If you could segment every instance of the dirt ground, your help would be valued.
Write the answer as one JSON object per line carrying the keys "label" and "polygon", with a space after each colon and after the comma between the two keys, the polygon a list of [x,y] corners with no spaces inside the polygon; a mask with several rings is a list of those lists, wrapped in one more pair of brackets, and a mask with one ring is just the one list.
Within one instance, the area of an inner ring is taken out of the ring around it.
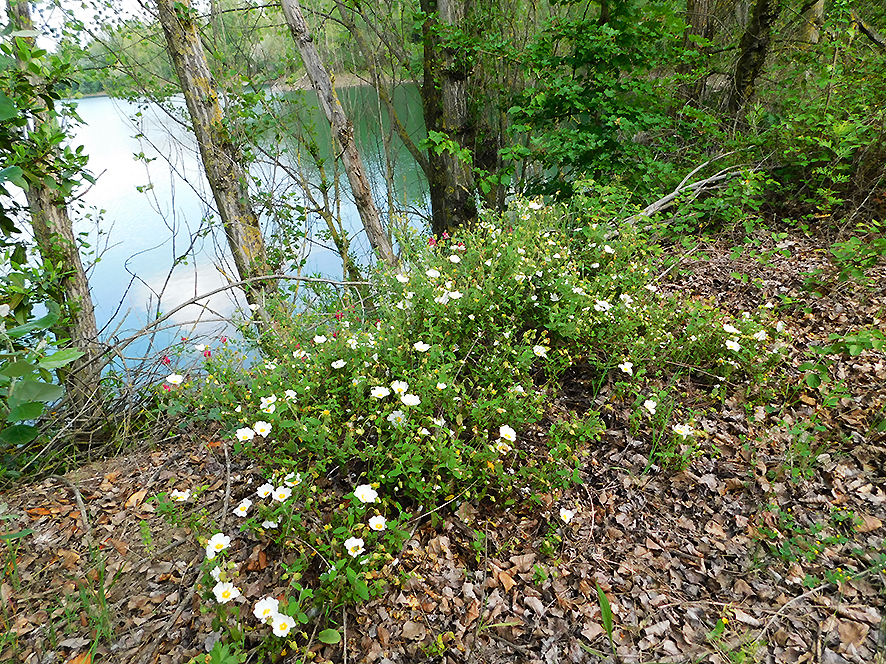
{"label": "dirt ground", "polygon": [[[607,402],[608,383],[593,400],[583,367],[571,367],[550,395],[547,418],[520,438],[544,440],[551,421],[591,409],[603,412],[607,428],[585,455],[581,481],[570,493],[539,495],[536,502],[509,509],[464,502],[415,518],[413,535],[385,573],[391,582],[385,594],[359,606],[329,609],[346,639],[329,647],[313,639],[326,625],[314,620],[295,641],[310,648],[314,662],[572,663],[589,662],[753,662],[886,664],[886,437],[874,427],[886,417],[886,356],[867,350],[859,356],[834,358],[833,377],[844,390],[825,406],[826,390],[800,390],[779,412],[746,408],[739,390],[721,402],[711,399],[707,385],[689,379],[677,386],[682,401],[707,414],[696,423],[706,434],[688,467],[679,471],[649,464],[652,441],[647,432],[630,433],[627,407]],[[195,433],[156,447],[146,440],[129,454],[0,494],[0,514],[5,532],[31,529],[33,534],[3,544],[5,571],[0,588],[0,661],[31,664],[109,662],[132,664],[187,662],[214,642],[212,628],[195,586],[203,550],[184,526],[172,527],[156,512],[150,496],[173,487],[207,487],[192,512],[218,524],[242,496],[253,493],[262,469],[247,460],[229,457],[209,433]],[[886,271],[880,266],[867,286],[834,280],[827,253],[815,240],[799,236],[782,240],[767,264],[733,255],[727,242],[689,256],[659,285],[718,305],[734,317],[772,301],[788,329],[790,346],[784,369],[791,385],[799,385],[809,345],[825,343],[829,334],[871,326],[884,330]],[[230,558],[240,565],[245,616],[256,598],[286,589],[279,561],[287,555],[275,545],[245,534],[233,539]],[[597,594],[598,583],[611,603],[614,626],[611,648]],[[824,269],[817,294],[803,289],[804,273]],[[559,516],[563,506],[576,511],[568,525]],[[343,491],[332,482],[324,490]]]}

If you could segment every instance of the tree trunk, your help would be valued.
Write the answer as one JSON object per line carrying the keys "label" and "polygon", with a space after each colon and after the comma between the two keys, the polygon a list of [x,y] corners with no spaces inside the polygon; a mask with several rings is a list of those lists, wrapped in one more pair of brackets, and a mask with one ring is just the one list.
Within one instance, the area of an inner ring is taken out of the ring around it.
{"label": "tree trunk", "polygon": [[[65,384],[67,395],[78,414],[94,414],[99,411],[100,372],[97,361],[100,353],[97,342],[98,332],[88,282],[80,256],[66,204],[58,191],[48,188],[40,178],[30,181],[26,195],[35,239],[45,270],[57,272],[57,279],[50,288],[50,297],[61,306],[63,319],[52,331],[58,339],[69,338],[72,345],[84,353],[82,357],[59,371],[59,377]],[[7,0],[8,13],[17,30],[34,30],[27,0]],[[53,134],[60,132],[47,107],[45,112],[35,114],[34,135],[41,134],[41,125],[52,124]],[[41,160],[45,173],[52,174],[56,149],[45,149]],[[24,38],[33,47],[34,38]]]}
{"label": "tree trunk", "polygon": [[[224,116],[213,76],[210,72],[197,28],[196,13],[188,0],[155,0],[159,19],[165,35],[169,54],[177,74],[191,119],[207,179],[213,194],[235,264],[241,280],[270,274],[258,218],[252,208],[247,187],[247,173],[243,166],[243,156],[224,125]],[[264,291],[276,289],[275,281],[261,281],[246,291],[247,301],[262,308]]]}
{"label": "tree trunk", "polygon": [[750,19],[741,39],[739,48],[740,54],[736,67],[729,102],[729,112],[736,113],[752,98],[757,78],[764,65],[771,39],[772,28],[782,9],[782,0],[756,0]]}
{"label": "tree trunk", "polygon": [[[452,231],[461,224],[470,224],[477,216],[471,157],[463,158],[468,146],[473,146],[474,124],[469,120],[467,80],[470,74],[470,66],[456,48],[445,46],[440,31],[460,29],[466,7],[465,0],[421,0],[421,9],[425,17],[422,28],[424,72],[421,93],[426,128],[432,139],[428,154],[428,179],[432,209],[432,230],[437,235]],[[435,132],[439,141],[432,140]]]}
{"label": "tree trunk", "polygon": [[369,182],[355,142],[353,125],[348,121],[334,89],[330,75],[323,65],[302,13],[298,0],[282,0],[283,13],[297,47],[301,55],[313,87],[317,93],[320,104],[332,128],[334,136],[342,150],[342,159],[360,217],[370,243],[380,259],[392,266],[396,261],[391,242],[386,233],[373,199]]}

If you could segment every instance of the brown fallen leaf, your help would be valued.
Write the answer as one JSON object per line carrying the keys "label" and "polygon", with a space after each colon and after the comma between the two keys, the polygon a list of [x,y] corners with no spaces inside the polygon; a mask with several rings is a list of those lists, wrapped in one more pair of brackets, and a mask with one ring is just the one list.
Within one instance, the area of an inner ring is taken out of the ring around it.
{"label": "brown fallen leaf", "polygon": [[507,571],[501,571],[498,578],[504,589],[506,593],[509,593],[511,589],[516,583],[511,576]]}
{"label": "brown fallen leaf", "polygon": [[126,508],[132,508],[140,505],[146,496],[147,490],[143,489],[132,494],[126,502],[125,505]]}
{"label": "brown fallen leaf", "polygon": [[862,513],[857,514],[862,519],[862,523],[856,525],[855,528],[858,532],[865,533],[878,529],[883,525],[881,520],[876,517]]}
{"label": "brown fallen leaf", "polygon": [[406,621],[403,626],[402,633],[403,638],[411,640],[420,640],[424,638],[426,634],[426,630],[424,625],[420,623],[412,621]]}
{"label": "brown fallen leaf", "polygon": [[853,646],[857,648],[864,642],[870,629],[868,625],[850,620],[839,620],[837,628],[841,641],[844,646]]}
{"label": "brown fallen leaf", "polygon": [[461,622],[465,627],[469,627],[480,615],[480,603],[478,599],[473,599],[467,604],[463,618]]}

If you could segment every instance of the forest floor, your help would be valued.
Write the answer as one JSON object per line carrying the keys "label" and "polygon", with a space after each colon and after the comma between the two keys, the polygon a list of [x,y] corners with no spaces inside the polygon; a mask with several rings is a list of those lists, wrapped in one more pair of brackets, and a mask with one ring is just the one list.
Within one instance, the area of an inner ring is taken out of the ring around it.
{"label": "forest floor", "polygon": [[[655,437],[648,431],[631,432],[628,409],[607,404],[608,383],[592,399],[591,378],[580,365],[571,367],[551,390],[546,420],[521,434],[521,440],[544,439],[552,422],[590,409],[603,412],[606,430],[586,451],[581,481],[570,493],[536,496],[537,501],[507,509],[488,504],[454,503],[415,520],[411,536],[388,569],[389,591],[367,603],[326,612],[346,638],[336,646],[319,643],[313,622],[296,641],[315,662],[571,663],[590,662],[685,662],[886,663],[886,435],[875,428],[886,417],[886,356],[876,351],[832,357],[831,381],[818,389],[804,389],[799,365],[809,357],[809,345],[826,345],[829,333],[883,327],[886,316],[886,268],[875,268],[867,285],[838,281],[821,240],[794,234],[779,241],[764,238],[757,250],[774,249],[764,262],[734,251],[728,237],[684,259],[660,287],[709,301],[737,318],[770,301],[789,332],[782,401],[748,407],[739,391],[714,400],[707,386],[691,380],[675,386],[685,404],[706,414],[695,423],[706,434],[696,450],[685,449],[684,468],[664,468],[650,462]],[[48,663],[105,661],[130,664],[187,662],[213,643],[211,614],[202,613],[197,568],[206,553],[186,527],[168,525],[148,498],[172,485],[207,486],[191,513],[207,522],[220,522],[241,497],[253,492],[263,470],[252,462],[230,457],[210,433],[197,432],[160,446],[136,445],[133,453],[0,493],[0,516],[8,533],[31,528],[33,534],[3,543],[4,576],[0,585],[0,662]],[[247,534],[233,540],[229,558],[239,564],[245,616],[256,598],[285,591],[280,547]],[[613,616],[612,650],[597,594],[597,584],[606,592]],[[809,272],[822,270],[815,292],[803,287]],[[574,504],[575,516],[564,524],[557,507]],[[321,490],[347,492],[332,481]],[[279,661],[297,661],[293,652]]]}

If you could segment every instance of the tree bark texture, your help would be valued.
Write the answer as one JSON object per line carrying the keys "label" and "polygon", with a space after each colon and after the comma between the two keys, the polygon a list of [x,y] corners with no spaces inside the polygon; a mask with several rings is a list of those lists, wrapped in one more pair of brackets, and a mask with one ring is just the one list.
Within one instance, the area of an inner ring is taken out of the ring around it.
{"label": "tree bark texture", "polygon": [[[155,0],[159,19],[165,35],[169,54],[175,68],[189,112],[204,168],[239,276],[241,280],[270,274],[258,218],[251,205],[247,185],[247,175],[239,147],[232,139],[224,124],[224,117],[215,82],[208,65],[197,28],[196,13],[188,0]],[[247,300],[253,304],[262,304],[261,291],[275,288],[274,281],[268,281],[246,291]]]}
{"label": "tree bark texture", "polygon": [[824,0],[808,0],[801,10],[801,41],[811,44],[818,44],[820,37],[820,31],[823,24],[824,10]]}
{"label": "tree bark texture", "polygon": [[396,262],[391,242],[381,221],[381,217],[373,199],[369,181],[356,145],[353,126],[346,116],[334,89],[330,75],[322,63],[302,12],[298,0],[282,0],[282,7],[285,19],[304,63],[311,83],[318,96],[320,105],[333,130],[333,134],[342,151],[341,156],[358,212],[370,243],[380,259],[393,266]]}
{"label": "tree bark texture", "polygon": [[465,0],[421,0],[420,5],[425,18],[422,28],[424,71],[421,92],[425,123],[428,132],[439,132],[458,146],[459,150],[443,149],[437,151],[432,143],[428,152],[428,180],[432,209],[432,230],[437,235],[452,231],[459,225],[471,223],[477,216],[474,182],[471,163],[459,157],[462,148],[474,145],[474,126],[468,113],[468,79],[470,75],[470,66],[455,47],[445,45],[440,32],[460,30],[467,6]]}
{"label": "tree bark texture", "polygon": [[736,114],[753,96],[756,81],[765,63],[771,40],[772,28],[782,9],[782,0],[756,0],[749,21],[740,41],[739,50],[740,54],[736,67],[729,102],[729,111]]}
{"label": "tree bark texture", "polygon": [[[99,408],[100,371],[97,360],[100,354],[97,341],[98,331],[87,277],[84,270],[66,203],[57,190],[47,188],[40,177],[29,182],[29,189],[26,195],[34,237],[46,271],[56,272],[58,281],[50,287],[51,298],[61,306],[63,320],[51,329],[58,339],[69,338],[72,345],[85,355],[58,372],[60,379],[65,383],[67,395],[78,414],[88,410],[95,412]],[[8,0],[8,14],[18,30],[34,30],[27,0]],[[38,167],[52,175],[56,151],[45,150]],[[35,134],[39,134],[40,125],[54,122],[47,113],[38,113],[34,115]],[[34,38],[26,38],[33,47]]]}

